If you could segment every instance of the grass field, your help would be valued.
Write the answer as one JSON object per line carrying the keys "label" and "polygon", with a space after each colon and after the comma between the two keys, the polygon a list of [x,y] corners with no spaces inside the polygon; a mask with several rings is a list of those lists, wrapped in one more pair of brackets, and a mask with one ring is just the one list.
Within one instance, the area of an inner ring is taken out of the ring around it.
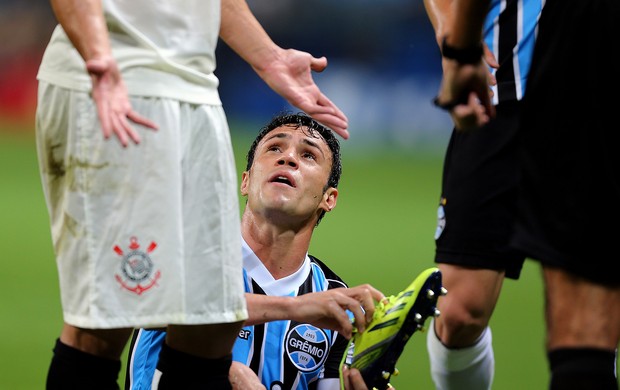
{"label": "grass field", "polygon": [[[350,151],[344,146],[344,167],[338,206],[318,227],[310,252],[324,260],[351,285],[370,282],[388,295],[399,292],[421,271],[431,266],[434,248],[433,237],[442,158],[437,154]],[[0,274],[0,390],[43,389],[52,348],[62,324],[57,275],[50,242],[47,216],[38,175],[34,141],[32,137],[0,131],[0,251],[2,258]],[[542,289],[537,263],[527,262],[519,282],[507,281],[492,321],[496,361],[495,389],[505,390],[546,389],[548,377],[543,345]],[[398,390],[433,390],[429,374],[424,334],[416,334],[408,344],[397,366],[402,373],[392,381]],[[245,138],[234,141],[239,161],[243,159],[249,141]]]}

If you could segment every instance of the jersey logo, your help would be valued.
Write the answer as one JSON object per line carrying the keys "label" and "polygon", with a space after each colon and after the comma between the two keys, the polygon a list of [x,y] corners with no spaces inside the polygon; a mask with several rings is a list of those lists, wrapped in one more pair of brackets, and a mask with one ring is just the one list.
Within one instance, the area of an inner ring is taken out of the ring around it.
{"label": "jersey logo", "polygon": [[249,329],[243,328],[239,331],[239,335],[238,336],[240,339],[247,340],[250,338],[251,332]]}
{"label": "jersey logo", "polygon": [[311,372],[322,366],[327,356],[329,349],[329,338],[323,330],[308,324],[300,324],[291,329],[287,334],[285,339],[286,345],[286,351],[290,360],[297,369],[303,372]]}
{"label": "jersey logo", "polygon": [[140,250],[140,246],[136,237],[130,237],[129,251],[126,254],[117,244],[113,249],[121,258],[121,263],[120,265],[121,273],[114,276],[121,286],[127,290],[139,295],[153,287],[161,276],[161,271],[159,270],[153,274],[154,265],[149,255],[152,252],[156,249],[157,244],[152,241],[145,251]]}

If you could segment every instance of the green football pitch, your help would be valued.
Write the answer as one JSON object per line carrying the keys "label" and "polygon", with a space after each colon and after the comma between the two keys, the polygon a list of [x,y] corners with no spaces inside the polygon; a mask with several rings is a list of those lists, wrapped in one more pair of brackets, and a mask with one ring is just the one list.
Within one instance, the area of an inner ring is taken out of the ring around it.
{"label": "green football pitch", "polygon": [[[343,144],[343,173],[337,207],[317,228],[310,252],[325,261],[349,284],[371,283],[388,295],[395,294],[410,283],[419,272],[433,265],[434,235],[442,161],[440,153],[400,153],[388,150],[367,150],[350,148],[346,140]],[[47,215],[38,174],[33,136],[3,132],[0,128],[0,255],[2,259],[0,274],[0,390],[43,389],[55,339],[59,334],[62,324],[57,275],[51,246]],[[520,281],[506,281],[492,323],[496,362],[495,389],[504,390],[542,389],[547,387],[548,376],[544,350],[542,288],[538,264],[527,261]],[[397,365],[401,375],[394,378],[392,384],[399,390],[433,390],[427,359],[425,333],[416,333],[409,342]],[[240,137],[234,141],[240,169],[250,140]],[[122,372],[118,382],[125,380]]]}

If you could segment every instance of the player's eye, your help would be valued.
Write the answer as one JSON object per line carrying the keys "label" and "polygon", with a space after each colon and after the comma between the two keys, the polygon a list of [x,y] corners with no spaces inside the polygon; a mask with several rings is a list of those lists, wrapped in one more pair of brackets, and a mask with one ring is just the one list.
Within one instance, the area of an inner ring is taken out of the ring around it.
{"label": "player's eye", "polygon": [[314,160],[316,160],[316,155],[310,152],[304,152],[303,154],[302,152],[302,157]]}
{"label": "player's eye", "polygon": [[274,151],[278,152],[281,151],[280,147],[276,145],[272,145],[267,148],[267,151]]}

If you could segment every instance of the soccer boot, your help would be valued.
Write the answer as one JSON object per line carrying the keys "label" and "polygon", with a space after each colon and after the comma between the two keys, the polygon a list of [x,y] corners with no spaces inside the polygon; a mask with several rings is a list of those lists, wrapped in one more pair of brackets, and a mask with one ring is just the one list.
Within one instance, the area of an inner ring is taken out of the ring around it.
{"label": "soccer boot", "polygon": [[[427,318],[439,315],[439,311],[436,307],[438,298],[448,292],[442,285],[442,276],[439,268],[430,268],[420,273],[406,289],[394,296],[388,297],[377,305],[372,320],[363,333],[354,333],[348,345],[353,345],[353,352],[349,366],[360,370],[368,389],[384,390],[390,387],[389,380],[395,373],[395,365],[411,335],[417,331],[425,331],[424,325]],[[343,358],[343,364],[347,363]]]}

